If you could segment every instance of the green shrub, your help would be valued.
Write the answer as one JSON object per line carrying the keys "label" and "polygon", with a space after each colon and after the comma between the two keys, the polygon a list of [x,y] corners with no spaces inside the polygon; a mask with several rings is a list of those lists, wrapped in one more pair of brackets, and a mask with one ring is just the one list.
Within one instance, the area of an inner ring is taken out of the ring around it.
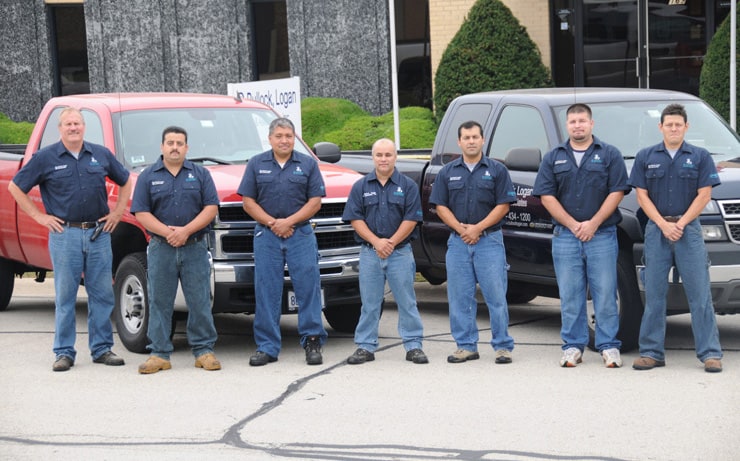
{"label": "green shrub", "polygon": [[[374,117],[367,115],[354,117],[348,120],[340,129],[325,133],[323,140],[335,143],[343,150],[363,150],[370,149],[376,140],[382,138],[394,139],[393,113],[389,112],[383,115]],[[402,149],[421,148],[432,148],[437,129],[431,110],[420,107],[408,107],[399,110],[399,126]]]}
{"label": "green shrub", "polygon": [[317,142],[326,140],[324,134],[333,131],[340,129],[348,119],[358,116],[369,115],[361,107],[349,100],[334,98],[307,97],[301,100],[301,112],[302,134],[303,139],[309,146],[313,146]]}
{"label": "green shrub", "polygon": [[[700,78],[700,97],[713,107],[722,117],[729,121],[730,103],[729,87],[730,59],[730,15],[728,15],[718,29],[712,39],[705,56]],[[736,73],[740,76],[740,61],[736,65]],[[737,94],[737,101],[740,102],[740,94]],[[738,31],[740,31],[740,24],[736,24]],[[738,16],[740,20],[740,11]]]}
{"label": "green shrub", "polygon": [[0,144],[27,144],[34,126],[34,124],[29,122],[14,122],[5,115],[0,112]]}
{"label": "green shrub", "polygon": [[466,19],[444,52],[436,73],[434,98],[437,120],[441,119],[453,98],[470,93],[495,90],[551,86],[550,73],[541,60],[540,53],[524,28],[500,0],[478,0],[470,10]]}

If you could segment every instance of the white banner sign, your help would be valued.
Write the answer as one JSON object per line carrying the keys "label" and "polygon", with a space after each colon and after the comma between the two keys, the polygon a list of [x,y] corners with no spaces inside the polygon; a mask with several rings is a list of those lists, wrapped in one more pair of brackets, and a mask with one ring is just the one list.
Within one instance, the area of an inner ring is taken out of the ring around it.
{"label": "white banner sign", "polygon": [[296,134],[300,137],[302,132],[301,117],[300,77],[292,77],[292,78],[269,80],[235,83],[227,83],[227,91],[228,95],[258,101],[271,107],[282,116],[290,119],[295,126]]}

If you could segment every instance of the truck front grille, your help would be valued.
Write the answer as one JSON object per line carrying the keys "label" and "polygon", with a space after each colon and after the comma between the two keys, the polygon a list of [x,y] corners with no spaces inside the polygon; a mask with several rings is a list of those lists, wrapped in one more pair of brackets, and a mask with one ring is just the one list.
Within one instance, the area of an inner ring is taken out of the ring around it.
{"label": "truck front grille", "polygon": [[[245,212],[241,204],[232,204],[223,204],[219,206],[218,217],[218,221],[225,223],[239,223],[247,221],[254,221],[254,219]],[[336,218],[342,216],[345,204],[344,201],[340,203],[322,203],[321,208],[312,219]]]}
{"label": "truck front grille", "polygon": [[718,201],[723,219],[724,219],[728,236],[733,243],[740,244],[740,200],[727,200],[723,201]]}
{"label": "truck front grille", "polygon": [[[354,239],[354,231],[327,232],[316,232],[316,237],[319,251],[327,250],[331,250],[357,246],[359,245]],[[221,243],[221,249],[224,254],[243,253],[253,253],[253,236],[227,235],[222,236]]]}
{"label": "truck front grille", "polygon": [[736,223],[738,224],[727,224],[728,234],[729,235],[731,240],[735,243],[740,244],[740,223]]}

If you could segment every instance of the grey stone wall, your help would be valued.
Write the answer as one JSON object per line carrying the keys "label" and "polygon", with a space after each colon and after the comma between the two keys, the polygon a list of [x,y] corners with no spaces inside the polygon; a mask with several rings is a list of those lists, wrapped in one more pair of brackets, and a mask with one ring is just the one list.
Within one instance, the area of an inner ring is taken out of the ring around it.
{"label": "grey stone wall", "polygon": [[251,80],[251,70],[248,64],[252,56],[248,30],[248,6],[244,0],[163,0],[159,2],[148,0],[129,0],[125,2],[114,2],[107,0],[88,0],[85,4],[85,11],[88,42],[88,58],[90,65],[91,92],[148,91],[226,93],[226,83]]}
{"label": "grey stone wall", "polygon": [[3,0],[0,18],[0,89],[0,111],[16,121],[34,121],[41,107],[52,95],[52,74],[49,49],[49,34],[44,4],[44,0]]}
{"label": "grey stone wall", "polygon": [[330,97],[349,99],[375,115],[390,111],[392,107],[388,13],[387,2],[383,0],[287,0],[289,31],[291,74],[301,76],[302,95],[307,96]]}
{"label": "grey stone wall", "polygon": [[[84,4],[91,92],[148,91],[226,93],[227,82],[252,81],[251,9],[249,0],[86,0]],[[287,0],[291,76],[300,76],[303,96],[339,97],[352,100],[374,115],[391,110],[391,95],[387,3],[383,0]],[[0,19],[0,111],[17,120],[34,121],[41,107],[53,94],[49,28],[45,0],[3,0],[3,12]]]}

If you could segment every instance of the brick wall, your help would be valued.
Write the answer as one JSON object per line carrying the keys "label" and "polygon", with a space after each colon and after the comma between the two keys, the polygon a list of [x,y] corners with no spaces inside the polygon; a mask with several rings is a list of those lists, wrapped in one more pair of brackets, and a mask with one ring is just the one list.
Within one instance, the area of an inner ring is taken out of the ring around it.
{"label": "brick wall", "polygon": [[[429,0],[432,72],[434,76],[443,52],[462,24],[469,10],[476,0]],[[527,30],[532,39],[538,47],[542,56],[543,63],[550,69],[550,23],[549,4],[548,0],[501,0]]]}

